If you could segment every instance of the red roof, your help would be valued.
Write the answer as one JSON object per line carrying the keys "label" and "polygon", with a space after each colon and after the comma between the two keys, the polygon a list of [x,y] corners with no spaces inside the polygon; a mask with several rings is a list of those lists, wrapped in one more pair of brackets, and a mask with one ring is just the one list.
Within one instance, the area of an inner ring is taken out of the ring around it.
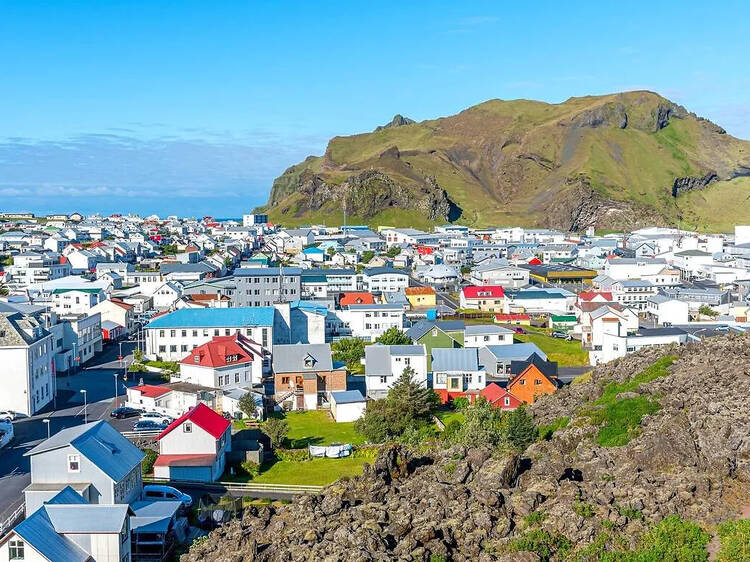
{"label": "red roof", "polygon": [[613,301],[612,294],[611,292],[604,292],[589,290],[587,291],[583,291],[578,295],[579,299],[587,302],[591,301],[598,296],[601,296],[605,301],[609,302]]}
{"label": "red roof", "polygon": [[504,314],[500,313],[495,315],[495,321],[499,322],[506,321],[515,321],[530,320],[530,315],[526,314]]}
{"label": "red roof", "polygon": [[133,306],[118,299],[110,299],[111,302],[116,305],[126,310],[129,310],[133,308]]}
{"label": "red roof", "polygon": [[[501,408],[514,409],[518,407],[522,404],[522,401],[494,382],[489,384],[483,389],[480,391],[480,395],[484,397],[493,405]],[[510,399],[510,404],[506,406],[503,399],[508,396]]]}
{"label": "red roof", "polygon": [[216,459],[216,455],[210,454],[171,454],[167,455],[159,455],[154,463],[154,466],[212,466]]}
{"label": "red roof", "polygon": [[208,342],[202,345],[197,347],[181,361],[182,364],[216,368],[228,365],[236,365],[254,361],[254,356],[248,348],[251,341],[238,333],[228,336],[216,336]]}
{"label": "red roof", "polygon": [[538,259],[540,258],[534,257],[527,262],[529,266],[530,265],[542,265],[542,261]]}
{"label": "red roof", "polygon": [[467,286],[462,289],[465,298],[475,299],[484,297],[491,298],[504,298],[504,291],[502,286],[496,285],[486,285],[484,286]]}
{"label": "red roof", "polygon": [[230,426],[230,421],[207,406],[203,403],[200,403],[182,416],[173,422],[157,437],[157,441],[162,439],[174,429],[178,427],[188,420],[204,430],[217,439],[221,438],[222,436]]}
{"label": "red roof", "polygon": [[351,292],[347,293],[343,293],[340,300],[340,306],[345,306],[361,304],[375,304],[374,296],[370,293],[366,292]]}
{"label": "red roof", "polygon": [[132,387],[132,389],[140,392],[142,396],[152,398],[156,398],[170,392],[170,389],[162,386],[152,385],[140,385],[138,386]]}
{"label": "red roof", "polygon": [[433,295],[437,293],[434,288],[425,286],[423,287],[420,286],[418,287],[409,287],[405,288],[405,295]]}
{"label": "red roof", "polygon": [[230,299],[225,295],[220,296],[216,293],[212,294],[197,294],[187,295],[191,300],[196,302],[207,301],[213,301],[220,300],[225,301]]}

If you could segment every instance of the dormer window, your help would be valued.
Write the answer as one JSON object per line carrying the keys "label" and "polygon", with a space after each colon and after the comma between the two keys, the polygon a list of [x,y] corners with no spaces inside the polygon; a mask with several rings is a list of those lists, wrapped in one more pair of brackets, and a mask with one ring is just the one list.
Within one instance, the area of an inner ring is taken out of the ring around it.
{"label": "dormer window", "polygon": [[310,355],[308,354],[304,359],[304,367],[308,369],[312,369],[313,368],[315,363],[315,359]]}

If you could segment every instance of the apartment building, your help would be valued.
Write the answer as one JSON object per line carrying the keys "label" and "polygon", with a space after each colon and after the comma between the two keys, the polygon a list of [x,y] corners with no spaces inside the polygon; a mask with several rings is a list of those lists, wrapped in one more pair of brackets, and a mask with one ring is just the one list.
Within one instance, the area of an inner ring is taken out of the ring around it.
{"label": "apartment building", "polygon": [[278,302],[288,302],[299,299],[301,294],[301,276],[302,270],[298,268],[237,268],[234,273],[236,288],[233,298],[233,304],[237,307],[269,307]]}

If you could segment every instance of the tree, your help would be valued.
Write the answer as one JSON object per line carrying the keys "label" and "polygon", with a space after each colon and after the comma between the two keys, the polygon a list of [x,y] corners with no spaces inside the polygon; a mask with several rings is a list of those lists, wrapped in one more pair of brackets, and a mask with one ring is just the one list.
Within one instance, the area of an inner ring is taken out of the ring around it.
{"label": "tree", "polygon": [[358,338],[344,338],[331,344],[334,360],[345,362],[349,371],[357,371],[361,370],[361,359],[365,357],[365,350],[364,341]]}
{"label": "tree", "polygon": [[501,444],[506,440],[502,420],[502,414],[500,410],[494,407],[483,397],[479,397],[474,403],[463,410],[464,416],[459,428],[454,429],[447,437],[454,443],[469,446],[480,446],[485,445],[496,446]]}
{"label": "tree", "polygon": [[538,431],[531,416],[527,413],[526,408],[522,406],[508,413],[504,420],[508,442],[514,447],[522,451],[537,439],[538,435]]}
{"label": "tree", "polygon": [[714,310],[708,305],[704,304],[700,306],[699,311],[698,311],[700,315],[714,317],[718,316],[719,314],[718,312]]}
{"label": "tree", "polygon": [[246,417],[251,418],[256,418],[256,410],[257,406],[254,400],[252,393],[248,392],[241,397],[238,402],[238,406],[240,410]]}
{"label": "tree", "polygon": [[262,432],[269,437],[272,445],[275,448],[282,446],[285,441],[289,431],[288,423],[285,420],[276,418],[269,418],[261,427]]}
{"label": "tree", "polygon": [[363,252],[362,252],[360,261],[365,264],[369,263],[373,258],[375,256],[375,252],[371,250],[367,250]]}
{"label": "tree", "polygon": [[328,256],[332,256],[336,253],[336,249],[333,247],[329,247],[326,251],[326,252]]}
{"label": "tree", "polygon": [[366,437],[370,442],[379,443],[398,438],[408,430],[418,430],[430,423],[433,413],[439,402],[437,395],[430,389],[423,387],[414,380],[414,370],[410,367],[406,367],[401,375],[390,389],[386,398],[369,402],[364,416],[356,422],[355,429]]}
{"label": "tree", "polygon": [[376,342],[385,345],[408,345],[412,344],[411,338],[397,328],[393,327],[385,331],[381,336],[376,339]]}
{"label": "tree", "polygon": [[398,246],[392,246],[387,250],[386,255],[391,258],[394,258],[401,253],[401,248]]}

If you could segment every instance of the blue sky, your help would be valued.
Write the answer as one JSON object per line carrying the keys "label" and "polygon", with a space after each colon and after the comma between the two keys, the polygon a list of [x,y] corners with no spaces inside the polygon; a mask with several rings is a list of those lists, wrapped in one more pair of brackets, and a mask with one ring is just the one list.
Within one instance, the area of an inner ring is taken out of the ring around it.
{"label": "blue sky", "polygon": [[397,113],[419,120],[448,115],[489,98],[530,98],[559,103],[568,97],[644,88],[653,90],[720,124],[737,137],[750,138],[750,43],[746,26],[747,5],[738,1],[709,6],[698,2],[578,2],[572,7],[559,2],[339,2],[143,1],[0,1],[0,210],[205,214],[236,216],[265,201],[273,178],[309,154],[322,154],[329,137],[371,130]]}

